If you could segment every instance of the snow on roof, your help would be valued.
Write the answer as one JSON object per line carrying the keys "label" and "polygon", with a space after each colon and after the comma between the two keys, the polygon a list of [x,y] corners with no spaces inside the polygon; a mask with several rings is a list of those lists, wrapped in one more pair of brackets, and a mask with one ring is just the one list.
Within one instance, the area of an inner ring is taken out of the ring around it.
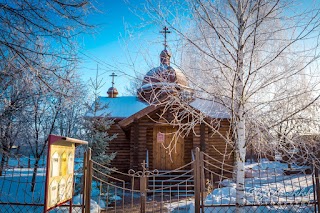
{"label": "snow on roof", "polygon": [[[108,115],[112,118],[126,118],[142,110],[150,105],[147,103],[142,101],[135,96],[123,96],[114,98],[104,97],[99,97],[100,105],[107,106],[105,109],[101,110],[97,113],[97,116]],[[230,114],[228,109],[222,105],[216,102],[197,98],[190,103],[190,106],[203,113],[207,116],[214,118],[230,118]],[[88,113],[87,116],[93,116]]]}
{"label": "snow on roof", "polygon": [[190,106],[200,111],[206,115],[212,118],[230,118],[230,112],[226,107],[221,104],[214,101],[207,100],[198,98],[195,99],[195,100],[190,103]]}
{"label": "snow on roof", "polygon": [[101,115],[108,115],[112,118],[125,118],[130,116],[136,113],[149,106],[147,103],[141,101],[135,96],[122,96],[120,97],[111,98],[107,97],[99,97],[100,104],[104,106],[104,105],[108,106],[105,109],[98,112],[98,116]]}

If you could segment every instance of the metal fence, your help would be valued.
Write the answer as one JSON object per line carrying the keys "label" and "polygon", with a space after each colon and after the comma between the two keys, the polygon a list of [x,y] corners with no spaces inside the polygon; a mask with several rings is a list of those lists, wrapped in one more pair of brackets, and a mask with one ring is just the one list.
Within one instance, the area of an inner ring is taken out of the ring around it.
{"label": "metal fence", "polygon": [[[237,209],[235,184],[232,180],[234,175],[233,166],[223,163],[223,166],[219,166],[217,160],[196,148],[193,161],[177,169],[168,171],[149,170],[146,164],[142,164],[142,171],[131,170],[127,173],[123,173],[95,162],[91,158],[90,149],[83,158],[76,158],[75,190],[72,208],[72,212],[181,212],[233,212]],[[245,179],[244,204],[243,209],[247,212],[318,212],[319,177],[317,169],[312,166],[300,167],[288,172],[287,165],[280,162],[270,162],[261,160],[261,162],[246,166]],[[41,159],[35,181],[35,190],[31,192],[34,159],[22,156],[18,159],[12,157],[6,164],[0,179],[0,212],[43,212],[44,198],[45,165],[46,159]],[[68,204],[50,212],[69,212]]]}
{"label": "metal fence", "polygon": [[[147,164],[143,163],[141,171],[137,171],[131,170],[127,173],[123,173],[111,168],[106,167],[89,159],[88,165],[89,165],[87,173],[91,178],[88,177],[86,185],[87,187],[91,186],[91,190],[87,188],[89,191],[85,195],[85,203],[89,205],[91,199],[97,200],[101,207],[100,212],[170,212],[176,209],[184,207],[191,203],[192,199],[189,198],[194,197],[194,177],[193,173],[192,162],[174,170],[166,171],[160,171],[156,170],[150,171],[146,167]],[[86,156],[90,157],[90,153]]]}
{"label": "metal fence", "polygon": [[[90,199],[95,199],[101,206],[101,212],[209,212],[235,212],[238,205],[236,203],[236,188],[232,178],[234,174],[232,165],[223,164],[223,167],[217,166],[216,159],[196,149],[193,161],[177,169],[169,171],[148,170],[146,164],[142,164],[142,171],[136,171],[131,170],[127,173],[122,173],[116,170],[104,166],[87,158],[88,162],[88,177],[86,185],[92,187],[90,192],[85,195],[87,205],[90,205]],[[245,189],[244,194],[245,201],[242,207],[246,212],[318,212],[317,192],[319,194],[319,187],[315,187],[318,181],[317,170],[309,167],[302,167],[295,170],[291,175],[284,168],[286,165],[279,162],[261,162],[251,167],[246,167]]]}
{"label": "metal fence", "polygon": [[[28,156],[19,155],[17,156],[8,156],[3,168],[2,174],[0,177],[0,213],[29,212],[43,212],[44,208],[45,176],[46,172],[46,158],[42,157],[39,161],[38,167],[35,172],[35,158]],[[75,161],[75,191],[75,198],[72,205],[72,212],[82,212],[83,206],[81,195],[83,192],[80,182],[83,174],[82,170],[83,160],[83,156],[78,156]],[[67,204],[49,212],[69,212],[69,204]],[[35,180],[32,179],[33,175],[36,171]],[[34,184],[34,190],[31,189]]]}
{"label": "metal fence", "polygon": [[[294,169],[288,169],[287,164],[279,162],[265,160],[261,162],[247,166],[245,171],[244,202],[243,208],[245,212],[318,212],[318,207],[317,194],[319,193],[318,174],[317,169],[312,166],[297,167]],[[229,177],[234,175],[230,165],[226,165],[223,169],[214,167],[215,159],[202,152],[200,154],[201,168],[202,192],[200,208],[202,212],[234,212],[237,206],[235,198],[236,192],[235,183]]]}

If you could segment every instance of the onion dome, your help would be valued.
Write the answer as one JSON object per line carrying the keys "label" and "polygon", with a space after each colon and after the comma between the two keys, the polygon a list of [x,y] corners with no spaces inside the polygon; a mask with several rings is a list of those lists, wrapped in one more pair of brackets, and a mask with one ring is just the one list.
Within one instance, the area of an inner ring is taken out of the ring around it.
{"label": "onion dome", "polygon": [[171,67],[170,64],[171,53],[166,49],[160,53],[160,66],[152,69],[145,75],[143,80],[142,87],[147,87],[148,85],[155,84],[159,85],[160,84],[176,84],[182,86],[188,86],[187,80],[184,74],[178,69]]}
{"label": "onion dome", "polygon": [[141,86],[137,91],[139,98],[150,103],[159,102],[166,99],[171,95],[190,96],[191,98],[192,93],[190,88],[188,87],[188,83],[186,77],[181,71],[170,66],[170,62],[171,54],[167,49],[167,34],[171,33],[167,27],[165,27],[159,32],[164,34],[164,50],[160,54],[160,66],[152,69],[145,75]]}
{"label": "onion dome", "polygon": [[114,87],[110,87],[107,92],[109,98],[115,98],[118,94],[118,90]]}
{"label": "onion dome", "polygon": [[176,93],[181,90],[189,88],[187,80],[184,74],[178,69],[174,68],[170,66],[170,60],[171,56],[170,52],[165,48],[160,54],[160,66],[152,69],[145,75],[143,80],[142,85],[138,90],[138,96],[142,99],[149,102],[155,102],[149,100],[153,99],[155,100],[158,99],[162,99],[166,95]]}
{"label": "onion dome", "polygon": [[109,98],[113,98],[117,97],[118,93],[118,91],[114,86],[115,82],[114,84],[114,79],[117,75],[114,73],[113,72],[110,76],[112,77],[112,87],[109,88],[107,92]]}
{"label": "onion dome", "polygon": [[143,80],[142,87],[147,87],[152,85],[169,84],[176,84],[182,86],[188,86],[187,80],[184,74],[178,69],[176,69],[170,66],[162,65],[160,66],[152,69],[145,75]]}

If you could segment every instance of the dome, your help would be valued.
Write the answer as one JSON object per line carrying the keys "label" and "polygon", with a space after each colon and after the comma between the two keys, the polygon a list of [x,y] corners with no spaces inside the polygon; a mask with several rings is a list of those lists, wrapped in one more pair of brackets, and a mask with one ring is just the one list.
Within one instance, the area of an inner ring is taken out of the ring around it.
{"label": "dome", "polygon": [[137,92],[139,97],[143,100],[151,103],[158,102],[165,99],[170,94],[178,94],[184,91],[189,91],[188,83],[186,78],[184,74],[179,70],[165,64],[161,64],[160,66],[152,69],[145,75],[141,86]]}
{"label": "dome", "polygon": [[178,69],[176,69],[170,66],[170,62],[171,54],[167,49],[165,49],[161,51],[160,56],[160,66],[152,69],[145,75],[142,83],[142,87],[149,85],[169,84],[178,84],[176,85],[187,87],[188,85],[187,80],[184,74]]}
{"label": "dome", "polygon": [[117,96],[118,94],[118,90],[114,87],[110,87],[107,92],[108,96],[108,97],[113,98]]}
{"label": "dome", "polygon": [[170,66],[171,53],[166,49],[167,45],[165,40],[165,49],[161,51],[160,56],[160,66],[152,69],[145,75],[141,87],[137,91],[139,98],[150,103],[159,102],[160,100],[164,100],[170,96],[168,95],[178,95],[190,90],[187,80],[185,76],[181,71]]}
{"label": "dome", "polygon": [[142,87],[147,86],[145,85],[158,84],[156,85],[163,84],[171,84],[171,83],[186,87],[188,86],[187,80],[184,74],[178,69],[176,69],[170,66],[164,65],[163,64],[158,67],[152,69],[145,75],[142,83]]}

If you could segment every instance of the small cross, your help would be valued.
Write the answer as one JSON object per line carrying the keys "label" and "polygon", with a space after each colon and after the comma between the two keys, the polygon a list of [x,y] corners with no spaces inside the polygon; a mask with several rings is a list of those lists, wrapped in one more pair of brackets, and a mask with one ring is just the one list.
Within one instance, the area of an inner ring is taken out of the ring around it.
{"label": "small cross", "polygon": [[114,87],[114,77],[118,76],[113,72],[110,76],[112,77],[112,87]]}
{"label": "small cross", "polygon": [[165,26],[162,31],[159,32],[163,34],[164,34],[164,46],[165,50],[168,45],[167,44],[167,34],[170,33],[171,33],[171,30],[170,32],[166,26]]}

